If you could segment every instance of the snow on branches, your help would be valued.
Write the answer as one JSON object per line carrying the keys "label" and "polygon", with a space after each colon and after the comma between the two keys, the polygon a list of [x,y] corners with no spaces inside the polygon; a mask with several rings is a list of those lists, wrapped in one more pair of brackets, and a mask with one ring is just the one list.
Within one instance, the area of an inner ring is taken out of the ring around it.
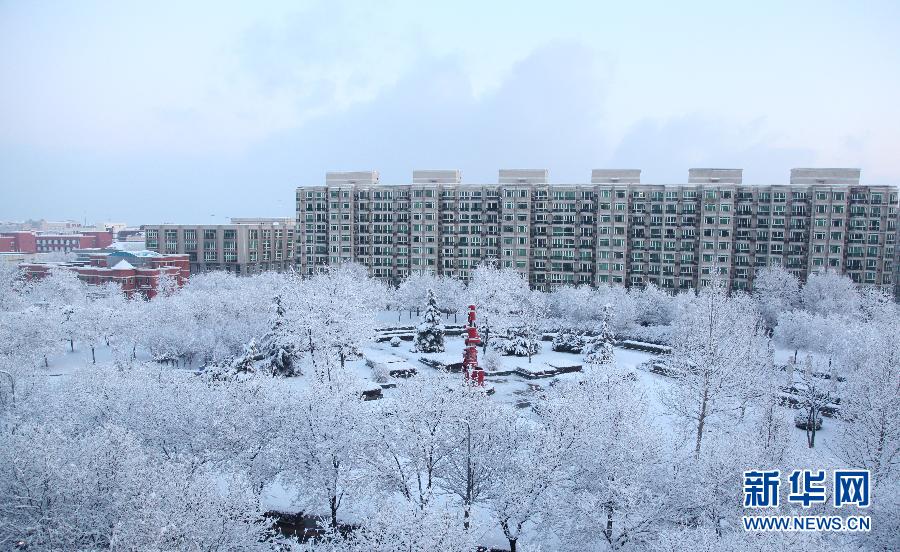
{"label": "snow on branches", "polygon": [[416,352],[431,353],[444,351],[444,337],[445,329],[440,317],[434,292],[429,288],[427,295],[427,306],[423,317],[423,321],[417,326],[413,350]]}

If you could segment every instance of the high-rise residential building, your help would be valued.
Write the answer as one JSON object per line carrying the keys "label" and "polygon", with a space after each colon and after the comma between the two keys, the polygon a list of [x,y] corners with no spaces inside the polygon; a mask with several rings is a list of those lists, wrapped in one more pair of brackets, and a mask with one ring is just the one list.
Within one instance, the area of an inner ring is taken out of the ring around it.
{"label": "high-rise residential building", "polygon": [[813,271],[830,268],[849,275],[855,282],[900,294],[898,279],[898,188],[891,186],[860,186],[858,169],[793,169],[789,184],[744,185],[741,169],[690,169],[687,184],[641,184],[639,170],[594,169],[589,184],[550,184],[547,170],[500,170],[498,184],[462,184],[459,170],[415,170],[410,184],[384,185],[375,171],[327,173],[325,183],[296,188],[297,266],[304,273],[311,273],[319,266],[354,261],[367,265],[372,275],[393,283],[420,269],[467,279],[474,265],[491,258],[524,274],[535,288],[548,289],[562,285],[615,283],[633,287],[652,283],[669,290],[695,288],[709,281],[713,270],[718,269],[734,289],[751,289],[756,269],[779,263],[803,280]]}
{"label": "high-rise residential building", "polygon": [[250,274],[271,270],[281,271],[294,267],[295,235],[295,226],[293,218],[232,218],[230,224],[192,225],[165,224],[157,225],[148,225],[144,227],[147,250],[168,254],[185,254],[189,256],[191,274],[213,270],[223,270],[240,274]]}

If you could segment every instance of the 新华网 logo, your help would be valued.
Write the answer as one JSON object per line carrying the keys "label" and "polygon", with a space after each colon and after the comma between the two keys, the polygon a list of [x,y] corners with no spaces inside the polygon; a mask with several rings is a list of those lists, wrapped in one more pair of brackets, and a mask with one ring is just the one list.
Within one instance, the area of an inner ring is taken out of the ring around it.
{"label": "\u65b0\u534e\u7f51 logo", "polygon": [[[869,470],[834,469],[829,480],[826,470],[793,470],[786,479],[787,485],[785,500],[788,504],[800,506],[802,511],[818,505],[830,504],[834,509],[847,507],[866,508],[870,505],[870,474]],[[744,529],[750,531],[868,531],[871,527],[870,516],[848,515],[759,515],[743,517]],[[743,472],[743,506],[747,509],[771,509],[780,507],[782,499],[782,475],[780,470],[751,470]]]}

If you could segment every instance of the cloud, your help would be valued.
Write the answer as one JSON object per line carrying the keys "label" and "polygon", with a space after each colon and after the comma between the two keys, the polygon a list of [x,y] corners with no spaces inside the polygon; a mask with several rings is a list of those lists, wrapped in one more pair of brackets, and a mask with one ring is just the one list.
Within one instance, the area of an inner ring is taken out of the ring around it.
{"label": "cloud", "polygon": [[814,151],[806,148],[777,145],[784,139],[768,131],[764,120],[757,120],[747,124],[730,123],[712,120],[698,113],[665,120],[644,120],[632,126],[611,153],[608,163],[612,166],[643,169],[642,180],[646,182],[665,183],[686,182],[688,169],[698,167],[744,168],[744,182],[764,184],[788,183],[790,168],[814,165],[816,156]]}
{"label": "cloud", "polygon": [[[371,98],[316,115],[299,124],[283,120],[279,130],[260,131],[249,146],[231,151],[202,150],[179,154],[154,151],[89,155],[20,146],[0,149],[0,182],[4,189],[0,218],[51,217],[123,218],[135,224],[165,221],[202,222],[229,216],[292,216],[294,189],[297,185],[322,183],[326,170],[379,170],[385,183],[407,183],[414,168],[459,168],[466,182],[496,182],[498,168],[550,168],[552,182],[587,182],[592,168],[642,168],[645,182],[684,182],[690,166],[744,167],[746,183],[786,183],[791,167],[817,164],[813,150],[793,146],[783,137],[770,131],[766,119],[739,124],[710,118],[702,113],[637,121],[621,136],[612,135],[608,126],[609,93],[616,83],[609,58],[578,42],[555,42],[537,49],[513,66],[495,89],[477,95],[463,63],[452,57],[424,56],[396,81],[383,87]],[[205,113],[173,109],[159,114],[189,130]],[[271,83],[271,93],[283,98],[293,89],[285,82]]]}
{"label": "cloud", "polygon": [[[495,181],[497,169],[502,166],[560,167],[562,177],[574,179],[582,177],[607,149],[604,125],[604,105],[612,81],[609,68],[601,56],[579,43],[561,42],[542,47],[515,65],[497,89],[476,97],[461,65],[451,58],[424,60],[374,99],[271,137],[259,151],[295,166],[299,176],[321,180],[325,170],[360,167],[380,168],[386,181],[398,182],[408,180],[412,168],[439,167],[464,169],[464,179]],[[569,168],[581,167],[577,173]]]}

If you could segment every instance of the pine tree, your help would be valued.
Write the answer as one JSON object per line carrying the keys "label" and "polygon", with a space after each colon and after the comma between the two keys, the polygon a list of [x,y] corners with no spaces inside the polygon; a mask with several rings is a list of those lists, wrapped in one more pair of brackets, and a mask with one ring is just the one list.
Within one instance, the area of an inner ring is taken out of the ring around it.
{"label": "pine tree", "polygon": [[276,295],[274,299],[274,310],[271,329],[263,338],[260,349],[262,355],[261,371],[274,377],[278,376],[287,377],[295,375],[295,347],[287,330],[285,311],[280,296]]}
{"label": "pine tree", "polygon": [[562,330],[554,338],[552,342],[552,350],[559,352],[581,353],[585,345],[585,337],[579,333],[573,332],[569,330]]}
{"label": "pine tree", "polygon": [[444,342],[445,328],[441,321],[440,314],[437,308],[436,299],[433,291],[429,288],[428,293],[428,304],[424,316],[423,322],[417,326],[414,351],[419,352],[428,353],[441,352],[445,351]]}
{"label": "pine tree", "polygon": [[536,355],[539,351],[540,347],[540,343],[524,330],[516,330],[513,341],[514,341],[514,356],[527,356],[530,362],[532,356]]}
{"label": "pine tree", "polygon": [[611,307],[608,305],[604,305],[603,320],[598,334],[585,345],[584,350],[585,354],[584,359],[584,363],[592,367],[612,366],[615,362],[613,343],[613,335],[610,328],[611,312]]}
{"label": "pine tree", "polygon": [[238,357],[232,362],[231,367],[234,372],[239,374],[244,373],[251,373],[255,372],[255,363],[260,357],[259,348],[255,339],[251,339],[249,343],[245,347],[244,353]]}

